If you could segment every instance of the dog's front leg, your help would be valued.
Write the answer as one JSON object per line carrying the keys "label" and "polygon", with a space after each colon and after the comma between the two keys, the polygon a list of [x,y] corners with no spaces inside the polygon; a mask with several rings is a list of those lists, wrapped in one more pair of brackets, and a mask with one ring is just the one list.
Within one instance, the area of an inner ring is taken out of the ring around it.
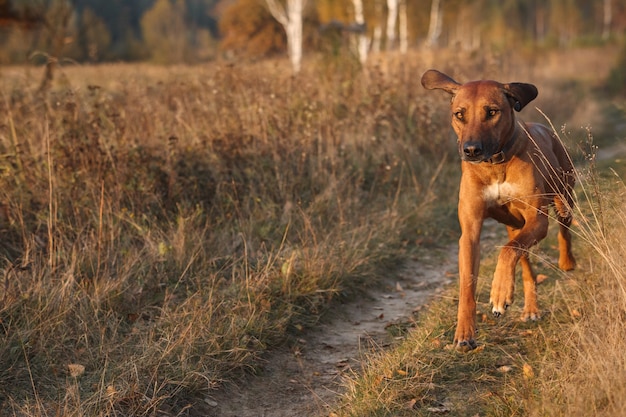
{"label": "dog's front leg", "polygon": [[457,350],[464,352],[475,348],[476,344],[474,339],[476,328],[476,287],[478,275],[480,258],[480,234],[482,226],[484,213],[482,200],[475,199],[469,194],[461,192],[459,203],[459,220],[462,232],[459,242],[459,265],[460,287],[458,309],[458,318],[454,341],[455,341]]}
{"label": "dog's front leg", "polygon": [[497,264],[491,289],[490,301],[492,305],[492,313],[497,317],[501,316],[505,311],[513,302],[514,297],[515,275],[515,268],[517,263],[522,255],[527,256],[530,248],[546,236],[548,228],[548,217],[545,210],[539,210],[529,206],[525,218],[525,225],[502,249],[499,255]]}

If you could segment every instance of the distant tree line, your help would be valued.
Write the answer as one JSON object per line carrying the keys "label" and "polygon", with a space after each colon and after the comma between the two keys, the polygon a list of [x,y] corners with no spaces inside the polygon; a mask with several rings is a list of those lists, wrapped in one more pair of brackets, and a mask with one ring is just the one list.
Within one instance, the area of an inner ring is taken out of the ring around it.
{"label": "distant tree line", "polygon": [[[126,61],[146,60],[165,64],[202,62],[221,56],[256,58],[285,53],[287,49],[286,27],[272,10],[282,9],[288,0],[0,0],[0,63],[18,63],[43,61],[53,55],[57,58],[81,62]],[[351,43],[363,62],[367,52],[420,47],[438,48],[454,47],[469,51],[484,47],[497,48],[514,45],[537,47],[566,47],[606,42],[621,38],[626,27],[626,0],[303,0],[301,38],[304,54],[324,50],[332,40]]]}

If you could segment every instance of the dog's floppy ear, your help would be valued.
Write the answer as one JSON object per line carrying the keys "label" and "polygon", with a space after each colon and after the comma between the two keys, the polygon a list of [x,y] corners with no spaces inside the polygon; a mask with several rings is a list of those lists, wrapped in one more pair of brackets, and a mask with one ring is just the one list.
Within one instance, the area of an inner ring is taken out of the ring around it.
{"label": "dog's floppy ear", "polygon": [[504,86],[505,92],[513,101],[513,107],[516,111],[520,111],[530,102],[536,98],[538,94],[538,90],[533,84],[521,83],[509,83]]}
{"label": "dog's floppy ear", "polygon": [[451,94],[455,94],[460,84],[448,76],[434,69],[430,69],[424,73],[421,79],[421,82],[424,88],[429,89],[441,89]]}

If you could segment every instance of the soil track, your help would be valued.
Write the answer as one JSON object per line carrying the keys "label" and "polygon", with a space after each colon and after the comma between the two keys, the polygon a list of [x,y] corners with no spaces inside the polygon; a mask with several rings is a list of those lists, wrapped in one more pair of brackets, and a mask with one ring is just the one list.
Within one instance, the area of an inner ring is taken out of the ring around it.
{"label": "soil track", "polygon": [[233,383],[205,400],[209,407],[204,415],[227,417],[270,417],[319,416],[328,415],[330,406],[341,394],[341,384],[342,376],[353,371],[358,372],[367,354],[393,343],[394,337],[414,321],[414,314],[456,277],[456,244],[442,250],[433,250],[405,264],[400,270],[383,279],[383,284],[367,290],[363,296],[347,303],[334,305],[321,323],[314,329],[305,333],[294,346],[281,348],[268,354],[259,374]]}
{"label": "soil track", "polygon": [[[305,333],[294,346],[269,352],[260,374],[233,383],[205,400],[199,415],[227,417],[282,417],[303,416],[307,417],[328,416],[330,408],[342,393],[342,377],[351,372],[359,372],[361,365],[367,358],[367,354],[392,344],[394,340],[392,328],[404,329],[413,322],[416,312],[421,309],[448,284],[457,278],[457,243],[443,249],[432,250],[405,264],[400,270],[384,278],[383,285],[368,289],[363,296],[347,303],[334,305],[324,321],[311,331]],[[498,236],[503,235],[503,229],[496,222],[488,220],[484,225],[481,237],[481,246],[492,247],[499,241]],[[597,151],[597,159],[601,161],[626,156],[626,145],[619,143]]]}

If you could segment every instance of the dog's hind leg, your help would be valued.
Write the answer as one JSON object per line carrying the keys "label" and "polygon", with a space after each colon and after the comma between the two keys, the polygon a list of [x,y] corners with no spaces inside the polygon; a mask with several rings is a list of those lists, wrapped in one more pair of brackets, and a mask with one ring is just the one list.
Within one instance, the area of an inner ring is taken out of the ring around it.
{"label": "dog's hind leg", "polygon": [[564,271],[569,271],[574,269],[576,264],[571,247],[571,234],[570,227],[572,223],[572,216],[562,217],[557,213],[557,218],[559,222],[558,244],[559,246],[559,260],[558,264],[560,269]]}
{"label": "dog's hind leg", "polygon": [[[521,254],[519,261],[520,265],[521,263],[524,294],[524,307],[521,320],[525,321],[529,320],[536,320],[541,317],[537,302],[537,277],[531,266],[527,252]],[[507,226],[508,235],[511,240],[515,239],[519,230],[511,227]]]}
{"label": "dog's hind leg", "polygon": [[572,214],[573,202],[572,191],[574,183],[574,177],[567,172],[563,172],[564,192],[555,196],[554,201],[554,206],[559,226],[558,240],[559,248],[559,268],[565,271],[574,270],[576,263],[572,252],[571,243],[571,233],[570,229],[573,218]]}

